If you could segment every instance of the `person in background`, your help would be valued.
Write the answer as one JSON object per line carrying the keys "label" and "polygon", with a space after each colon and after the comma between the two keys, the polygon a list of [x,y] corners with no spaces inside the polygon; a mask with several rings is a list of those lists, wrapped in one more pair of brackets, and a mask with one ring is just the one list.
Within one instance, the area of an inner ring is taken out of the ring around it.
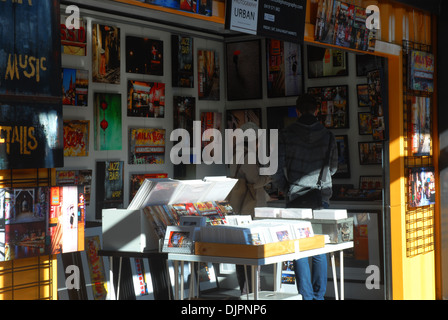
{"label": "person in background", "polygon": [[[321,168],[323,168],[322,175],[322,204],[321,208],[328,208],[332,192],[332,175],[337,172],[338,156],[334,135],[316,119],[317,102],[311,94],[303,94],[297,98],[296,109],[298,120],[286,128],[279,134],[278,169],[273,178],[274,185],[284,192],[286,199],[286,207],[295,207],[294,200],[316,186]],[[307,257],[293,261],[297,287],[304,300],[323,300],[326,291],[327,277],[327,256],[323,254],[312,257],[312,277]],[[324,162],[328,159],[328,163]]]}
{"label": "person in background", "polygon": [[[244,163],[238,165],[235,152],[233,162],[230,166],[230,176],[237,179],[245,179],[247,183],[253,185],[256,200],[253,207],[246,207],[240,212],[235,212],[235,214],[246,215],[250,215],[254,218],[254,211],[255,207],[265,207],[270,197],[265,190],[264,187],[272,181],[271,177],[269,176],[260,175],[259,170],[260,166],[256,163],[248,163],[248,154],[252,152],[257,153],[258,141],[254,144],[250,138],[244,140],[244,147],[245,151],[243,155],[244,159]],[[236,271],[239,285],[242,294],[247,293],[246,287],[246,275],[248,280],[248,287],[251,288],[251,269],[247,268],[247,274],[244,265],[236,265]],[[259,128],[254,122],[247,122],[240,127],[244,132],[249,129],[254,129],[256,135]],[[254,145],[256,149],[252,149]]]}

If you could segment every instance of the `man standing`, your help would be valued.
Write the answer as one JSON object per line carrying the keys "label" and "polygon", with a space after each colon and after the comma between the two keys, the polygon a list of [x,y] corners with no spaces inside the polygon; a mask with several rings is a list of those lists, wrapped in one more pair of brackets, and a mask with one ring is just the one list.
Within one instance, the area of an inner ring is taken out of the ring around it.
{"label": "man standing", "polygon": [[[305,94],[298,97],[296,104],[296,109],[298,117],[298,121],[290,125],[281,132],[279,140],[279,149],[278,170],[273,179],[278,188],[284,192],[287,207],[302,207],[298,202],[299,198],[317,188],[319,177],[321,177],[321,190],[322,204],[311,209],[328,208],[332,192],[332,175],[337,171],[338,155],[334,135],[320,123],[316,117],[317,103],[313,95]],[[312,278],[307,258],[293,261],[298,290],[304,300],[323,300],[326,291],[327,277],[327,259],[325,254],[312,257]]]}

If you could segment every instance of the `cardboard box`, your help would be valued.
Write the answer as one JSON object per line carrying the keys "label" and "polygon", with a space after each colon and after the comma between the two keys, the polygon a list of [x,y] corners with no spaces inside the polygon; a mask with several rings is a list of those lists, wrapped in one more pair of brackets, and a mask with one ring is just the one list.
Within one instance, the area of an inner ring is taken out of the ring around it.
{"label": "cardboard box", "polygon": [[353,217],[345,219],[332,220],[324,219],[313,219],[307,220],[311,222],[315,234],[323,234],[328,235],[331,243],[340,243],[344,242],[353,241]]}
{"label": "cardboard box", "polygon": [[270,243],[262,245],[245,245],[235,244],[215,243],[195,242],[195,255],[216,256],[242,258],[263,258],[280,255],[325,247],[324,235],[316,235],[313,237]]}
{"label": "cardboard box", "polygon": [[157,237],[147,218],[141,210],[115,209],[102,209],[102,228],[103,250],[135,252],[142,252],[146,250],[159,250],[159,242]]}

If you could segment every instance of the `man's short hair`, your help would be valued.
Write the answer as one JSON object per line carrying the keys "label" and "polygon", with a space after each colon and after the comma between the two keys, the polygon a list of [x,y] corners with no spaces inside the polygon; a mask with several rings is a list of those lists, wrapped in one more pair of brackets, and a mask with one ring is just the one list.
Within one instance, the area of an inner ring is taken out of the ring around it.
{"label": "man's short hair", "polygon": [[317,109],[317,103],[316,99],[313,95],[309,94],[303,94],[299,96],[298,97],[296,101],[296,109],[302,114],[314,114]]}

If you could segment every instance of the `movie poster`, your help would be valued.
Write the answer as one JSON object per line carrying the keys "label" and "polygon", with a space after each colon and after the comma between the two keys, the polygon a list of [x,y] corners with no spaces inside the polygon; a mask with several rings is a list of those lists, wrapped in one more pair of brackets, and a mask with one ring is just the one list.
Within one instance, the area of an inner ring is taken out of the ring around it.
{"label": "movie poster", "polygon": [[219,82],[220,73],[219,60],[218,53],[212,50],[198,50],[198,100],[220,100],[220,80]]}
{"label": "movie poster", "polygon": [[129,155],[128,164],[163,164],[165,157],[165,129],[141,128],[129,128]]}
{"label": "movie poster", "polygon": [[111,208],[123,208],[124,195],[123,191],[124,185],[124,161],[96,161],[96,195],[95,199],[96,203],[95,219],[102,220],[102,209]]}
{"label": "movie poster", "polygon": [[80,70],[68,68],[62,68],[62,97],[63,105],[80,106],[87,106],[88,100],[88,79],[89,75],[87,70]]}
{"label": "movie poster", "polygon": [[176,35],[171,35],[172,59],[172,86],[177,87],[194,88],[194,64],[193,47],[193,37]]}
{"label": "movie poster", "polygon": [[126,36],[126,72],[132,73],[163,76],[163,41],[131,36]]}
{"label": "movie poster", "polygon": [[83,157],[89,155],[89,132],[90,120],[63,120],[64,140],[64,157]]}
{"label": "movie poster", "polygon": [[121,94],[109,93],[94,93],[94,150],[122,150],[122,125],[121,102]]}
{"label": "movie poster", "polygon": [[42,104],[11,103],[9,104],[2,104],[0,110],[0,137],[4,142],[0,144],[0,170],[9,169],[40,168],[54,168],[63,166],[63,132],[62,105],[50,103]]}
{"label": "movie poster", "polygon": [[97,24],[92,24],[92,78],[93,82],[116,84],[120,84],[120,29],[116,27],[112,26]]}
{"label": "movie poster", "polygon": [[165,84],[163,83],[128,80],[128,97],[127,114],[128,116],[137,117],[162,118],[165,116]]}

